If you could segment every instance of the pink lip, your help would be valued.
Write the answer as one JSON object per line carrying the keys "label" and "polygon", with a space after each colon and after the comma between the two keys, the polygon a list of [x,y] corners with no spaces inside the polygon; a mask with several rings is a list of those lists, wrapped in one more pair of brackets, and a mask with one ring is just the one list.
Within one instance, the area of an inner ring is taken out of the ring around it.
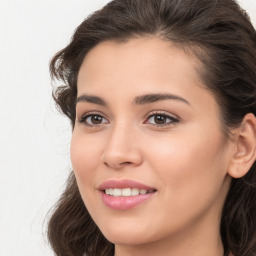
{"label": "pink lip", "polygon": [[[115,210],[127,210],[135,207],[139,205],[145,201],[149,199],[154,195],[156,190],[153,188],[141,183],[135,181],[129,180],[110,180],[101,184],[98,189],[99,189],[102,197],[103,203],[108,207]],[[121,189],[126,188],[134,188],[150,190],[154,190],[154,192],[142,195],[140,194],[136,196],[130,196],[126,197],[122,196],[118,197],[112,196],[105,194],[104,190],[109,188],[117,188]]]}
{"label": "pink lip", "polygon": [[109,180],[101,184],[98,188],[99,190],[103,190],[111,188],[117,188],[121,189],[126,188],[134,188],[150,190],[156,190],[152,187],[150,187],[144,184],[131,180]]}

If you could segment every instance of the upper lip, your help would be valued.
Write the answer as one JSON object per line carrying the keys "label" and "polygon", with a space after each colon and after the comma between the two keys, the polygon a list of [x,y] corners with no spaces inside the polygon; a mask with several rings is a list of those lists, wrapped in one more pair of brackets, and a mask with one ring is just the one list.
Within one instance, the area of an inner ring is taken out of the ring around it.
{"label": "upper lip", "polygon": [[103,190],[113,188],[117,188],[121,189],[128,188],[135,188],[149,190],[157,190],[154,188],[149,186],[133,180],[129,180],[125,179],[126,180],[109,180],[102,183],[98,188],[99,190]]}

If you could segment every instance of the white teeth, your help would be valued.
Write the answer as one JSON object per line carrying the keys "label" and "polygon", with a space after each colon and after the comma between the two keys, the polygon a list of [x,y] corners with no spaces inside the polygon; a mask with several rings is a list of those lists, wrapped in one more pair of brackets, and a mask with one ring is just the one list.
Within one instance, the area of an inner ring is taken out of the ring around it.
{"label": "white teeth", "polygon": [[107,189],[106,188],[105,193],[109,195],[113,195],[113,191],[115,190],[111,189]]}
{"label": "white teeth", "polygon": [[140,190],[136,188],[132,188],[131,191],[131,195],[134,196],[139,195],[140,191]]}
{"label": "white teeth", "polygon": [[119,189],[115,188],[113,192],[113,196],[117,196],[115,197],[120,196],[122,195],[122,189]]}
{"label": "white teeth", "polygon": [[130,188],[126,188],[121,190],[122,192],[122,196],[131,196],[131,189]]}
{"label": "white teeth", "polygon": [[153,192],[153,190],[151,190],[147,191],[146,189],[130,188],[118,189],[120,188],[113,188],[115,189],[109,188],[111,189],[105,189],[105,193],[108,195],[114,196],[117,197],[123,196],[124,197],[132,196],[136,196],[140,194],[143,195],[147,194],[149,192]]}
{"label": "white teeth", "polygon": [[147,193],[147,190],[143,189],[141,189],[140,191],[140,195],[141,194],[143,195]]}

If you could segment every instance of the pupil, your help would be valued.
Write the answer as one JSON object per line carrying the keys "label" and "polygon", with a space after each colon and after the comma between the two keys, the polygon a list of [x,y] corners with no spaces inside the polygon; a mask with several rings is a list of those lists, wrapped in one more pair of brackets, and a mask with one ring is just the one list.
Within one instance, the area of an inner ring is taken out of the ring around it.
{"label": "pupil", "polygon": [[154,119],[155,123],[158,124],[162,124],[166,123],[166,117],[160,115],[156,115]]}
{"label": "pupil", "polygon": [[102,119],[102,117],[100,116],[94,115],[93,117],[92,115],[91,121],[92,119],[92,123],[97,124],[101,123]]}

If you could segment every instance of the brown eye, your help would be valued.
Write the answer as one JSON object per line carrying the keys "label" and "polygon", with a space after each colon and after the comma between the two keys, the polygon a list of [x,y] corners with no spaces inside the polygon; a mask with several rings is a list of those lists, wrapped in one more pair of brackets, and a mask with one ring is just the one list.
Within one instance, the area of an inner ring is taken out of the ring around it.
{"label": "brown eye", "polygon": [[167,120],[167,117],[166,117],[162,115],[155,115],[154,118],[154,122],[157,124],[165,124]]}
{"label": "brown eye", "polygon": [[91,119],[91,123],[94,124],[100,124],[101,123],[103,118],[102,117],[102,116],[97,115],[93,115],[89,118]]}
{"label": "brown eye", "polygon": [[109,121],[102,116],[97,114],[88,114],[90,115],[86,115],[81,118],[80,122],[83,123],[88,126],[93,126],[103,124],[109,123],[107,122]]}
{"label": "brown eye", "polygon": [[172,125],[172,124],[180,122],[179,121],[179,119],[173,117],[165,114],[154,114],[149,116],[146,122],[147,123],[158,126]]}

